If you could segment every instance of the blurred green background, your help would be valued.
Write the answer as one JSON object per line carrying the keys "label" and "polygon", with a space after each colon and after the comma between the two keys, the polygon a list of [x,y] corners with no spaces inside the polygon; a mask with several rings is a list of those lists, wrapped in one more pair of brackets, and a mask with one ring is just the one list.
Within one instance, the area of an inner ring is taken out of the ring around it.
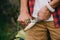
{"label": "blurred green background", "polygon": [[19,28],[17,26],[17,18],[19,14],[19,4],[20,0],[0,0],[0,40],[13,40],[15,36],[16,35]]}

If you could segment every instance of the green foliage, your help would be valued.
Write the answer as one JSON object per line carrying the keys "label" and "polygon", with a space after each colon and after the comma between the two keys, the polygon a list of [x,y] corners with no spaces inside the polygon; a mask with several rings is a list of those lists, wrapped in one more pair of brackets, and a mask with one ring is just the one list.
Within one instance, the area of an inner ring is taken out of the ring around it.
{"label": "green foliage", "polygon": [[16,27],[17,20],[16,22],[19,12],[19,0],[0,0],[0,40],[13,40],[13,39],[17,32],[17,25]]}

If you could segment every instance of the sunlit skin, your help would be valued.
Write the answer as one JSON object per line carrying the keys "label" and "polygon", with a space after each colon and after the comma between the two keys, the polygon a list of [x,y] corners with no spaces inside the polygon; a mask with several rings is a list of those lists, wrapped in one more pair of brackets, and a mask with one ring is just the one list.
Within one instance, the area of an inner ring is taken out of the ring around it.
{"label": "sunlit skin", "polygon": [[[25,21],[28,19],[32,20],[31,19],[33,18],[29,15],[27,5],[27,0],[21,0],[21,3],[20,14],[18,18],[18,21],[22,23],[23,25],[27,25],[29,24]],[[51,14],[51,13],[46,6],[45,7],[41,9],[38,13],[38,16],[39,20],[45,20],[49,19],[49,18]],[[60,0],[54,0],[49,3],[52,8],[56,8],[60,2]],[[42,10],[43,10],[43,11],[42,12]]]}

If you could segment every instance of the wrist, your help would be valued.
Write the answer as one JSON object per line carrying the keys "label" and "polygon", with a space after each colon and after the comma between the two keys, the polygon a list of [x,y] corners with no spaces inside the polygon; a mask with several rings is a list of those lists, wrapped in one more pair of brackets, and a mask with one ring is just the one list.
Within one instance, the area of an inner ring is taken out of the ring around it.
{"label": "wrist", "polygon": [[60,0],[54,0],[49,3],[52,8],[56,8],[60,3]]}
{"label": "wrist", "polygon": [[20,10],[20,14],[25,14],[23,15],[27,14],[25,15],[29,14],[28,11],[28,9],[22,8]]}
{"label": "wrist", "polygon": [[46,5],[50,12],[54,12],[56,7],[58,7],[59,3],[59,0],[54,0],[49,3],[46,4],[48,5]]}
{"label": "wrist", "polygon": [[46,6],[50,12],[54,12],[55,10],[53,7],[52,8],[48,2],[46,5]]}
{"label": "wrist", "polygon": [[20,12],[23,12],[20,14],[27,14],[28,13],[28,9],[26,8],[20,8]]}
{"label": "wrist", "polygon": [[20,7],[20,11],[23,11],[24,9],[24,11],[29,9],[26,7]]}

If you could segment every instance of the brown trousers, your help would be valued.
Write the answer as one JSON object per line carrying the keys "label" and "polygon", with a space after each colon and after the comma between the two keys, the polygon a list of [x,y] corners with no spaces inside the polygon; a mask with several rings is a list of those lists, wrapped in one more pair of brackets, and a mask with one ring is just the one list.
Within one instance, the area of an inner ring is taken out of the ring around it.
{"label": "brown trousers", "polygon": [[55,28],[54,26],[54,22],[50,22],[52,21],[48,22],[40,22],[36,23],[33,27],[26,32],[26,40],[49,40],[47,35],[48,33],[47,32],[47,28],[50,34],[51,40],[60,40],[60,28]]}

